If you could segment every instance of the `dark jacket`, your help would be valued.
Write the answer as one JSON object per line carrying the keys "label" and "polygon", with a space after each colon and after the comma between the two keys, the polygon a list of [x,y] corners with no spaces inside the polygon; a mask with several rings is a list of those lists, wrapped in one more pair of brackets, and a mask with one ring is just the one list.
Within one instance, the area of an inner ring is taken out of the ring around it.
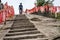
{"label": "dark jacket", "polygon": [[19,5],[19,10],[23,10],[23,5]]}

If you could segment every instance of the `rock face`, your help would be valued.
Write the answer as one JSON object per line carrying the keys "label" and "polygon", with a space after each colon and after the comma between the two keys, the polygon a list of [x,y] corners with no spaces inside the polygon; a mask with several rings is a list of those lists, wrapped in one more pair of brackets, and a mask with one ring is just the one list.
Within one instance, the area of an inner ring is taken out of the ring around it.
{"label": "rock face", "polygon": [[60,40],[60,21],[52,18],[48,18],[40,15],[41,16],[37,15],[32,15],[28,14],[30,15],[26,15],[29,19],[36,18],[42,20],[40,21],[36,21],[28,20],[33,23],[37,29],[49,38],[49,40],[55,40],[59,39]]}
{"label": "rock face", "polygon": [[15,20],[11,28],[10,29],[10,30],[5,36],[3,40],[48,40],[48,37],[38,30],[33,23],[30,22],[28,18],[24,15],[18,15],[20,16],[16,16]]}

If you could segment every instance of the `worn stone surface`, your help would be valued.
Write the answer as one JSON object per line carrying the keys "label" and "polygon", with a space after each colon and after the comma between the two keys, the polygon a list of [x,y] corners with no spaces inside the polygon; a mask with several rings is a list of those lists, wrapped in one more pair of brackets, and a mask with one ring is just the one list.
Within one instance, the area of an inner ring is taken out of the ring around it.
{"label": "worn stone surface", "polygon": [[4,40],[35,40],[33,39],[38,40],[48,40],[48,38],[41,32],[36,28],[34,24],[30,22],[28,18],[24,15],[20,15],[15,17],[17,18],[15,20],[17,21],[14,21],[13,25],[8,33],[5,35]]}
{"label": "worn stone surface", "polygon": [[[46,35],[49,39],[50,40],[51,40],[59,36],[60,38],[60,21],[57,20],[52,18],[49,18],[37,15],[32,15],[28,14],[26,15],[29,19],[33,18],[37,18],[41,20],[42,21],[34,21],[30,20],[30,22],[31,22],[36,26],[34,27],[38,28],[39,31]],[[60,39],[59,38],[59,40],[60,40]]]}
{"label": "worn stone surface", "polygon": [[[10,29],[4,29],[8,27],[7,26],[8,26],[12,23],[11,22],[7,22],[8,25],[4,27],[2,28],[5,30],[1,30],[0,33],[1,37],[0,35],[0,40],[4,40],[2,39],[5,38],[5,40],[51,40],[59,36],[60,36],[60,21],[57,20],[52,18],[48,18],[43,16],[36,15],[26,14],[26,16],[22,16],[22,15],[16,17],[14,24],[13,23],[14,27],[13,25]],[[30,19],[35,18],[42,20],[41,21],[37,20],[38,21],[33,21]],[[26,19],[26,17],[27,17],[27,18]],[[27,20],[27,21],[26,22],[26,20]],[[29,21],[28,22],[28,20],[29,20]],[[32,24],[31,25],[31,23],[32,23]],[[60,39],[59,38],[59,40],[60,40]]]}
{"label": "worn stone surface", "polygon": [[[4,36],[8,33],[10,29],[9,28],[12,26],[13,22],[14,21],[6,21],[6,25],[2,24],[1,26],[0,24],[0,40],[3,40]],[[12,20],[16,19],[15,18],[15,16],[14,16]],[[7,29],[7,28],[8,28],[9,29]]]}

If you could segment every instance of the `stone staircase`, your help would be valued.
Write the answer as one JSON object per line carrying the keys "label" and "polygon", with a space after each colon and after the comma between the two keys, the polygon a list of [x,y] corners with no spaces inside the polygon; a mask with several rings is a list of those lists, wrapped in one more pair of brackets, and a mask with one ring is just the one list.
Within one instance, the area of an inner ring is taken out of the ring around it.
{"label": "stone staircase", "polygon": [[35,25],[34,27],[33,23],[30,22],[28,18],[24,15],[18,15],[20,16],[17,15],[13,24],[11,28],[10,29],[10,30],[5,36],[3,40],[48,40],[48,39],[44,34],[39,31],[37,30],[39,29],[35,28]]}

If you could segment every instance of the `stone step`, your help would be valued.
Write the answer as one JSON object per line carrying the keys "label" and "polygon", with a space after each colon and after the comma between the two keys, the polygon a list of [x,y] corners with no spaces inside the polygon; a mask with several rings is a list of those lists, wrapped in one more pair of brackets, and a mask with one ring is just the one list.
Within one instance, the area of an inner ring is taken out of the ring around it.
{"label": "stone step", "polygon": [[13,21],[18,23],[21,22],[25,22],[29,23],[31,21],[27,20],[15,20],[17,21]]}
{"label": "stone step", "polygon": [[24,28],[20,29],[21,28],[17,29],[11,29],[11,31],[15,31],[22,30],[33,29],[38,29],[36,28]]}
{"label": "stone step", "polygon": [[14,22],[20,23],[18,22],[22,23],[26,22],[29,23],[29,21],[27,20],[20,20],[18,21],[18,20]]}
{"label": "stone step", "polygon": [[22,25],[20,26],[14,26],[10,28],[13,29],[19,29],[30,28],[35,28],[35,26],[29,25],[31,26],[25,25],[26,26]]}
{"label": "stone step", "polygon": [[33,38],[31,39],[3,39],[6,40],[48,40],[48,38]]}
{"label": "stone step", "polygon": [[[5,36],[10,36],[21,35],[26,35],[33,34],[37,34],[41,32],[39,31],[32,31],[28,32],[19,32],[13,33],[9,33]],[[41,33],[41,35],[42,35],[42,34]]]}
{"label": "stone step", "polygon": [[[23,21],[19,22],[18,20],[18,22],[14,22],[14,24],[21,24],[21,23],[25,24],[25,21],[21,22]],[[27,21],[26,24],[34,24],[32,23],[31,23]]]}
{"label": "stone step", "polygon": [[32,24],[15,24],[12,26],[35,26]]}
{"label": "stone step", "polygon": [[16,20],[18,18],[23,18],[21,19],[26,18],[28,17],[24,16],[18,16],[17,18],[16,16]]}
{"label": "stone step", "polygon": [[29,39],[40,38],[47,38],[43,35],[40,35],[40,32],[39,34],[35,34],[31,35],[33,34],[26,35],[22,35],[10,36],[5,36],[4,39],[7,40],[12,40],[17,39],[15,40],[20,39]]}
{"label": "stone step", "polygon": [[15,19],[13,20],[5,20],[8,21],[26,21],[30,19]]}
{"label": "stone step", "polygon": [[37,38],[35,39],[22,39],[25,40],[48,40],[48,38]]}
{"label": "stone step", "polygon": [[16,26],[24,25],[31,26],[35,26],[32,24],[27,23],[27,24],[24,23],[18,24],[19,23],[13,25]]}
{"label": "stone step", "polygon": [[13,34],[20,33],[31,32],[38,31],[36,30],[32,30],[34,31],[30,31],[18,32],[12,32],[10,33],[9,31],[9,34]]}
{"label": "stone step", "polygon": [[17,21],[19,20],[13,22],[16,24],[19,23],[28,23],[33,24],[31,22],[27,20],[26,21],[24,20]]}
{"label": "stone step", "polygon": [[18,16],[15,18],[28,18],[25,16]]}
{"label": "stone step", "polygon": [[30,20],[26,18],[17,18],[13,21],[16,21],[19,20],[17,21],[22,20]]}
{"label": "stone step", "polygon": [[29,19],[15,19],[12,21],[18,21],[16,22],[21,21],[29,21]]}
{"label": "stone step", "polygon": [[28,22],[24,23],[17,23],[17,22],[12,25],[33,25],[33,23],[26,23]]}
{"label": "stone step", "polygon": [[24,29],[28,28],[26,29],[31,28],[35,28],[35,26],[29,26],[25,25],[27,26],[14,26],[6,28],[7,29],[12,29],[10,30],[14,29],[12,30],[17,29]]}
{"label": "stone step", "polygon": [[28,18],[24,15],[17,15],[14,21],[14,23],[10,29],[10,30],[5,36],[3,40],[47,40],[46,36],[44,34],[43,36],[43,32],[42,34],[41,32],[37,30],[38,29],[34,27],[36,26],[32,25],[34,24],[30,22]]}
{"label": "stone step", "polygon": [[25,17],[18,17],[15,19],[28,19]]}
{"label": "stone step", "polygon": [[25,18],[26,19],[28,17],[24,16],[16,16],[16,19],[21,19],[19,18],[24,19]]}
{"label": "stone step", "polygon": [[31,30],[36,29],[37,31],[37,28],[26,28],[22,29],[13,29],[9,31],[14,31],[25,30]]}
{"label": "stone step", "polygon": [[29,19],[26,17],[17,17],[14,19]]}
{"label": "stone step", "polygon": [[30,23],[27,19],[26,21],[24,20],[19,20],[18,22],[18,20],[13,23]]}
{"label": "stone step", "polygon": [[26,18],[22,19],[24,18],[21,19],[21,18],[17,19],[14,19],[14,21],[21,21],[19,20],[24,21],[28,21],[30,20]]}
{"label": "stone step", "polygon": [[13,25],[13,27],[34,27],[34,25]]}
{"label": "stone step", "polygon": [[35,28],[30,28],[32,29],[28,28],[30,29],[22,29],[18,30],[20,29],[14,30],[10,30],[9,33],[15,32],[19,32],[30,31],[38,30]]}

